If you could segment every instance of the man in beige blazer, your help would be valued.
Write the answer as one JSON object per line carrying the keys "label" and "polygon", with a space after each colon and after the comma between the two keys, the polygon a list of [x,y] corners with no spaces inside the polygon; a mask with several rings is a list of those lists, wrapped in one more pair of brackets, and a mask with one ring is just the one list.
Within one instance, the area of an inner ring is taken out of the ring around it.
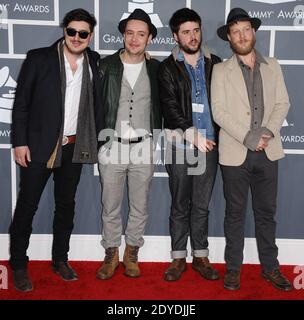
{"label": "man in beige blazer", "polygon": [[276,211],[277,185],[278,175],[278,160],[284,156],[280,135],[280,129],[289,109],[289,100],[281,69],[276,59],[263,57],[254,47],[256,42],[255,34],[261,23],[260,19],[250,17],[246,11],[240,8],[234,8],[229,13],[226,24],[217,30],[219,37],[225,41],[229,41],[234,54],[231,58],[222,63],[215,65],[212,78],[211,95],[213,116],[216,123],[220,126],[219,143],[219,160],[221,167],[224,185],[224,193],[226,201],[226,212],[224,226],[226,241],[225,255],[226,269],[224,280],[224,288],[231,290],[236,290],[240,288],[240,271],[243,258],[245,217],[247,204],[248,191],[251,187],[252,197],[252,203],[255,220],[255,229],[259,258],[262,265],[262,276],[273,284],[276,288],[287,291],[292,289],[290,282],[280,272],[278,259],[278,249],[275,243],[276,224],[274,218]]}

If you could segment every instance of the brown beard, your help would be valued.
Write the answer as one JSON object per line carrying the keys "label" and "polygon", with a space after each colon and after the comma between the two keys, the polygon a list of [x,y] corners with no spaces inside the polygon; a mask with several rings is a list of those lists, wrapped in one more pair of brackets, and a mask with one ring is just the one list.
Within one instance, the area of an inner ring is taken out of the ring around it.
{"label": "brown beard", "polygon": [[237,44],[230,42],[230,46],[234,53],[238,54],[239,55],[246,55],[250,53],[254,48],[256,42],[256,38],[254,37],[253,37],[250,44],[245,48],[240,48]]}

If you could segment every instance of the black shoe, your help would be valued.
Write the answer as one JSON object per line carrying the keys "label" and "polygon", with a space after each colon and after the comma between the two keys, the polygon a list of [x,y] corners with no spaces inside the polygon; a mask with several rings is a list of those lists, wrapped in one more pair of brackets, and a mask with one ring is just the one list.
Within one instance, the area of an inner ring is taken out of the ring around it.
{"label": "black shoe", "polygon": [[13,270],[13,279],[14,287],[19,291],[25,292],[32,291],[33,289],[32,281],[31,280],[28,274],[27,269],[21,269],[17,270]]}
{"label": "black shoe", "polygon": [[290,291],[293,288],[289,280],[281,273],[279,269],[276,269],[275,271],[269,272],[262,271],[262,277],[264,278],[271,283],[274,287],[280,290],[286,291]]}
{"label": "black shoe", "polygon": [[236,270],[227,270],[224,276],[224,288],[228,290],[239,290],[240,288],[240,272]]}
{"label": "black shoe", "polygon": [[53,262],[52,265],[53,270],[55,273],[60,275],[63,280],[68,281],[73,281],[78,279],[78,277],[76,273],[72,268],[67,261],[65,262]]}

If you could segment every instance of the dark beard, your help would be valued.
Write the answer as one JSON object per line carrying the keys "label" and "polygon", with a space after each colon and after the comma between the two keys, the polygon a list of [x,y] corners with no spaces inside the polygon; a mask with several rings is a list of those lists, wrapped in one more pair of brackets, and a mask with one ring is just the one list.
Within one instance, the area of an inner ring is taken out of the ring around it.
{"label": "dark beard", "polygon": [[246,55],[250,53],[254,48],[256,42],[256,38],[254,37],[251,42],[250,46],[246,49],[241,49],[240,51],[240,48],[236,45],[235,45],[230,42],[230,46],[233,52],[239,55]]}
{"label": "dark beard", "polygon": [[196,54],[199,50],[200,52],[202,41],[201,39],[198,44],[197,49],[191,49],[191,48],[187,46],[182,46],[179,42],[180,49],[181,49],[186,53],[191,55]]}

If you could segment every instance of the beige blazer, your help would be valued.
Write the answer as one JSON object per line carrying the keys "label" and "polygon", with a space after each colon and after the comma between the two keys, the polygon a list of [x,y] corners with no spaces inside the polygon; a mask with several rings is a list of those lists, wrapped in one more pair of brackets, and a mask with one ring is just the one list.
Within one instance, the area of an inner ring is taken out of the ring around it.
{"label": "beige blazer", "polygon": [[[219,140],[219,160],[220,164],[232,166],[240,166],[245,160],[248,150],[243,144],[244,138],[250,129],[251,119],[251,111],[246,86],[243,76],[235,54],[229,60],[215,65],[213,70],[211,88],[211,102],[214,120],[220,127]],[[272,161],[280,159],[284,156],[280,135],[280,129],[289,109],[290,103],[281,68],[276,59],[264,57],[268,64],[262,63],[260,69],[263,84],[264,114],[262,126],[267,128],[274,134],[274,138],[270,139],[268,146],[265,150],[268,158]]]}

